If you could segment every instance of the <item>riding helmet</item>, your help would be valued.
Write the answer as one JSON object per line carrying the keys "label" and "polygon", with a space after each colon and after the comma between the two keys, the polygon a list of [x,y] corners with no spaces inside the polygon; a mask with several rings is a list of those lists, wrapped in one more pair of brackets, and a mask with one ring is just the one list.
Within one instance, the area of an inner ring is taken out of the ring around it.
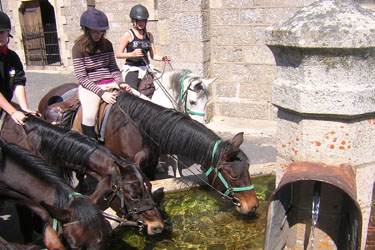
{"label": "riding helmet", "polygon": [[149,14],[147,8],[142,5],[138,4],[140,5],[137,5],[133,6],[130,12],[130,18],[136,20],[147,20],[149,18]]}
{"label": "riding helmet", "polygon": [[10,31],[11,29],[11,23],[10,19],[7,14],[1,11],[0,12],[0,31],[4,31],[6,30]]}
{"label": "riding helmet", "polygon": [[106,15],[101,11],[94,8],[93,8],[84,12],[81,16],[80,23],[81,27],[85,27],[90,29],[93,30],[108,30],[109,28],[108,19]]}

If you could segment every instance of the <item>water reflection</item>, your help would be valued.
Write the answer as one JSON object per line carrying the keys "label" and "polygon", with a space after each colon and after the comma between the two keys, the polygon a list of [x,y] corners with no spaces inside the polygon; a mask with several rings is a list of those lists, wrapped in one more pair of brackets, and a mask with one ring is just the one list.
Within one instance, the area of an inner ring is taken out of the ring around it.
{"label": "water reflection", "polygon": [[166,222],[165,232],[161,235],[152,237],[142,234],[135,228],[117,228],[112,235],[111,245],[110,249],[179,249],[213,249],[217,250],[228,249],[262,249],[264,236],[266,212],[269,198],[275,188],[275,176],[265,176],[251,179],[260,203],[260,205],[255,216],[242,215],[236,212],[231,202],[222,198],[213,191],[209,189],[196,189],[182,192],[168,193],[157,198],[159,211],[161,211]]}

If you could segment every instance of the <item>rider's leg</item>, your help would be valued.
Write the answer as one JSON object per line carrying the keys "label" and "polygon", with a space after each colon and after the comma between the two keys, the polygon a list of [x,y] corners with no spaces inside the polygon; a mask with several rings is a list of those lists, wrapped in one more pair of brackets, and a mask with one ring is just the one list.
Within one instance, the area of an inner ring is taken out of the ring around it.
{"label": "rider's leg", "polygon": [[81,102],[82,112],[82,133],[92,138],[98,139],[94,128],[101,98],[97,95],[91,91],[86,89],[81,86],[80,86],[78,90],[80,102]]}
{"label": "rider's leg", "polygon": [[128,72],[125,78],[125,83],[129,85],[133,88],[137,90],[138,90],[139,82],[142,80],[138,78],[138,71],[130,71],[132,72]]}

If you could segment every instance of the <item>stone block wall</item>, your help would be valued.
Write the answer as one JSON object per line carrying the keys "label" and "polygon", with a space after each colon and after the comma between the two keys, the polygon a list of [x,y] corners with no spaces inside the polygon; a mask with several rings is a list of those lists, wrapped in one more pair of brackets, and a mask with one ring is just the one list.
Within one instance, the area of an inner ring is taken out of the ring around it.
{"label": "stone block wall", "polygon": [[[106,35],[116,49],[123,33],[131,27],[129,16],[129,12],[132,6],[139,3],[145,5],[150,13],[150,18],[147,29],[154,34],[157,53],[171,56],[173,68],[178,69],[186,68],[206,77],[217,78],[212,89],[213,97],[207,111],[211,116],[215,115],[257,119],[276,120],[276,109],[270,102],[271,84],[276,74],[275,63],[271,52],[265,44],[265,31],[267,27],[279,23],[292,16],[299,9],[310,4],[316,0],[165,0],[161,1],[151,0],[49,0],[50,4],[54,7],[58,32],[61,57],[63,65],[56,70],[72,72],[71,49],[75,40],[81,33],[79,25],[80,14],[87,9],[87,5],[94,5],[107,14],[110,24],[110,29]],[[10,47],[16,50],[24,62],[24,52],[22,42],[18,11],[22,0],[3,0],[2,5],[5,12],[9,14],[12,20],[14,37],[11,42]],[[157,68],[162,69],[163,65],[157,62],[152,62]],[[117,60],[120,68],[125,60]],[[166,70],[171,70],[167,64]]]}

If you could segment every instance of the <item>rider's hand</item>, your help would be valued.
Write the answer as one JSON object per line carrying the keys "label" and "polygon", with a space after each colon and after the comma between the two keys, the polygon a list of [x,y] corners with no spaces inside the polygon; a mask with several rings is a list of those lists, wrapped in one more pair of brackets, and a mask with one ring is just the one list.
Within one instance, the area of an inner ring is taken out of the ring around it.
{"label": "rider's hand", "polygon": [[129,92],[133,91],[132,90],[132,89],[129,85],[125,83],[121,83],[119,86],[121,90]]}
{"label": "rider's hand", "polygon": [[162,59],[162,61],[167,61],[167,62],[171,61],[170,57],[168,56],[163,56]]}
{"label": "rider's hand", "polygon": [[110,104],[115,104],[116,102],[116,98],[118,94],[113,92],[104,92],[104,93],[101,98],[107,103]]}
{"label": "rider's hand", "polygon": [[16,124],[20,125],[24,125],[23,121],[27,118],[26,117],[23,112],[20,111],[16,111],[11,114],[11,118],[14,120]]}
{"label": "rider's hand", "polygon": [[135,49],[135,50],[131,52],[133,58],[134,57],[143,57],[144,55],[142,49]]}

